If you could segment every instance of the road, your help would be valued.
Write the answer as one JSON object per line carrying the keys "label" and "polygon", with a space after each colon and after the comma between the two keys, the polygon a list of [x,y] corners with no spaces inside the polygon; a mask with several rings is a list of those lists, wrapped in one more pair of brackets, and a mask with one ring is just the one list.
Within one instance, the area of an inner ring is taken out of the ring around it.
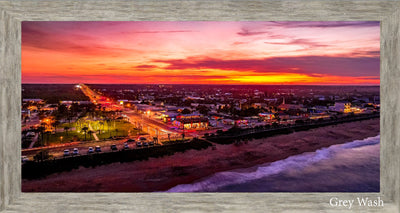
{"label": "road", "polygon": [[[128,140],[126,139],[121,139],[117,140],[97,141],[79,142],[75,142],[58,146],[49,146],[44,149],[48,150],[50,155],[53,155],[53,157],[58,158],[63,157],[63,153],[67,148],[71,154],[74,148],[78,148],[79,151],[81,155],[86,155],[89,147],[91,147],[95,148],[95,146],[100,146],[103,153],[104,152],[109,152],[111,151],[110,146],[114,144],[117,146],[118,150],[119,150],[123,149],[124,145],[124,143]],[[22,150],[22,156],[26,156],[30,159],[28,160],[33,160],[33,156],[41,149],[26,149]],[[135,142],[128,142],[129,149],[133,149],[137,148]]]}
{"label": "road", "polygon": [[139,128],[143,131],[147,132],[151,136],[149,137],[167,138],[169,133],[170,136],[175,138],[180,136],[182,133],[181,131],[172,129],[171,127],[165,124],[147,117],[146,115],[137,113],[129,108],[125,108],[117,103],[112,102],[111,99],[101,95],[97,93],[84,84],[79,84],[79,87],[86,96],[90,98],[91,102],[96,103],[94,104],[99,104],[109,110],[119,109],[122,110],[122,115],[125,115],[129,120],[136,128]]}
{"label": "road", "polygon": [[31,116],[30,121],[27,121],[25,124],[23,121],[22,125],[23,125],[21,128],[22,131],[27,130],[28,130],[32,127],[38,125],[40,125],[39,115],[38,117],[37,113],[32,113]]}
{"label": "road", "polygon": [[39,134],[37,133],[36,132],[34,137],[35,138],[33,138],[31,143],[28,148],[33,148],[34,144],[37,142]]}
{"label": "road", "polygon": [[112,102],[110,98],[101,95],[97,93],[84,84],[78,84],[83,93],[88,96],[93,103],[100,104],[110,110],[118,109],[122,111],[122,115],[128,117],[130,122],[135,125],[135,127],[140,129],[146,132],[152,137],[158,137],[160,140],[168,138],[168,133],[173,138],[180,138],[183,132],[186,138],[198,137],[206,133],[212,133],[216,131],[216,129],[198,130],[184,130],[176,129],[173,127],[154,119],[148,117],[144,114],[140,114],[134,111],[129,108],[126,108],[117,103]]}

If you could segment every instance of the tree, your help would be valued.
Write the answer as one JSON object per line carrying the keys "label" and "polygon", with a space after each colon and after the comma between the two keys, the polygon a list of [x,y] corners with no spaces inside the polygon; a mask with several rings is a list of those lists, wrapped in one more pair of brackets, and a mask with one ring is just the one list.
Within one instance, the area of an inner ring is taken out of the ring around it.
{"label": "tree", "polygon": [[86,140],[86,135],[88,130],[88,126],[87,128],[86,126],[82,128],[82,132],[83,130],[85,134],[85,142]]}
{"label": "tree", "polygon": [[184,111],[183,109],[181,113],[184,114],[190,114],[191,112],[189,109],[185,108]]}
{"label": "tree", "polygon": [[52,132],[48,131],[43,132],[47,135],[47,138],[46,145],[48,145],[50,139],[50,135],[51,133]]}
{"label": "tree", "polygon": [[118,138],[118,134],[119,130],[117,129],[115,129],[116,135]]}
{"label": "tree", "polygon": [[65,132],[68,137],[68,130],[71,128],[67,126],[65,126],[64,129]]}
{"label": "tree", "polygon": [[91,130],[90,130],[86,133],[90,135],[89,136],[90,140],[92,140],[92,134],[95,132]]}
{"label": "tree", "polygon": [[158,144],[158,137],[153,137],[154,144]]}
{"label": "tree", "polygon": [[63,117],[67,114],[68,110],[67,106],[64,104],[60,104],[57,109],[57,112],[58,116]]}
{"label": "tree", "polygon": [[59,120],[54,120],[56,121],[52,122],[51,126],[52,125],[54,128],[55,133],[57,131],[57,127],[60,125],[60,121]]}
{"label": "tree", "polygon": [[197,108],[197,109],[201,114],[206,115],[207,115],[210,110],[207,106],[201,105],[200,104]]}
{"label": "tree", "polygon": [[41,127],[40,125],[37,129],[38,132],[40,132],[41,138],[41,143],[43,147],[44,138],[44,134],[45,128],[43,124],[42,126],[43,122],[41,125]]}
{"label": "tree", "polygon": [[34,157],[34,160],[40,162],[38,161],[43,161],[48,159],[52,157],[52,155],[50,155],[48,150],[46,149],[42,149],[44,150],[40,150]]}

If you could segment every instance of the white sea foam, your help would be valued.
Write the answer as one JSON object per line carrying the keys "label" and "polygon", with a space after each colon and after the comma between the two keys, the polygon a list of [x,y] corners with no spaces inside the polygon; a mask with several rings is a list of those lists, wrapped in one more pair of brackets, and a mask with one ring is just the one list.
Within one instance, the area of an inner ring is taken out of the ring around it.
{"label": "white sea foam", "polygon": [[329,147],[320,149],[315,151],[289,157],[285,159],[270,163],[259,165],[248,170],[251,172],[245,172],[236,170],[230,171],[220,172],[192,184],[184,184],[178,185],[168,190],[167,192],[192,192],[211,191],[215,191],[220,188],[228,185],[245,183],[257,179],[263,178],[289,170],[299,171],[308,166],[319,162],[326,159],[330,159],[332,156],[349,149],[354,149],[379,144],[380,140],[380,135],[374,137],[370,137],[363,140],[357,140],[343,144],[333,145]]}

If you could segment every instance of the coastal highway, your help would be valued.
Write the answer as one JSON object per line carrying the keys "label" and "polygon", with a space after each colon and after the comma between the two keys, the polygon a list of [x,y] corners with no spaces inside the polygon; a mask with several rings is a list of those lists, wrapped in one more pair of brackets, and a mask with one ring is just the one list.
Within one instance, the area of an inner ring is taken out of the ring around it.
{"label": "coastal highway", "polygon": [[[121,139],[117,140],[97,141],[77,142],[69,143],[58,146],[48,146],[44,148],[49,151],[49,154],[56,158],[60,158],[64,156],[63,155],[64,150],[68,149],[71,155],[74,148],[78,148],[80,156],[81,155],[86,155],[89,147],[91,147],[95,148],[95,146],[100,146],[103,153],[104,152],[110,152],[112,151],[110,147],[111,145],[115,144],[119,150],[123,149],[124,145],[124,143],[128,140],[126,139]],[[33,160],[33,156],[41,149],[35,148],[37,149],[23,149],[22,152],[22,156],[26,156],[30,159],[28,160]],[[134,149],[139,148],[136,146],[136,142],[128,142],[128,145],[130,149]]]}
{"label": "coastal highway", "polygon": [[179,130],[172,129],[171,127],[163,123],[159,122],[147,117],[146,115],[138,113],[128,108],[124,108],[120,105],[111,101],[111,99],[101,95],[97,93],[84,84],[79,84],[78,86],[86,96],[90,98],[91,102],[96,104],[100,104],[102,107],[106,107],[106,110],[123,109],[122,114],[129,118],[129,121],[135,125],[135,126],[140,128],[148,133],[152,137],[167,138],[169,133],[171,137],[177,137],[182,134]]}

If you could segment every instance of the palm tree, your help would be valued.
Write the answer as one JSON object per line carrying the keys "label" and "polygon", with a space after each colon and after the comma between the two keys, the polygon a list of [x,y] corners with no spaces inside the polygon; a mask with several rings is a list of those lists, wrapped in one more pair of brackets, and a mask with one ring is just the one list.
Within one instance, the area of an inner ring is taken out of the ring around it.
{"label": "palm tree", "polygon": [[85,142],[86,140],[86,135],[88,130],[88,126],[87,128],[86,126],[82,128],[82,132],[83,130],[85,134]]}
{"label": "palm tree", "polygon": [[46,131],[45,133],[47,136],[46,146],[47,145],[48,145],[50,138],[50,134],[51,132],[50,131]]}
{"label": "palm tree", "polygon": [[92,140],[92,134],[95,133],[91,130],[90,129],[87,133],[89,134],[90,140]]}
{"label": "palm tree", "polygon": [[67,118],[69,124],[70,124],[73,117],[72,115],[69,115]]}
{"label": "palm tree", "polygon": [[45,129],[44,124],[42,127],[42,125],[36,129],[38,130],[36,131],[40,132],[41,136],[41,143],[43,147],[44,137],[44,133]]}
{"label": "palm tree", "polygon": [[110,128],[111,123],[111,119],[107,119],[106,121],[109,134],[110,134],[110,138],[111,136],[111,132],[109,126]]}
{"label": "palm tree", "polygon": [[55,120],[52,124],[53,128],[54,126],[55,133],[57,129],[57,125],[58,127],[60,125],[60,121],[59,120]]}
{"label": "palm tree", "polygon": [[65,133],[66,131],[66,136],[68,136],[68,130],[71,128],[67,126],[65,126],[64,129]]}
{"label": "palm tree", "polygon": [[158,137],[153,137],[154,144],[158,144]]}
{"label": "palm tree", "polygon": [[100,129],[96,131],[98,132],[97,135],[98,133],[98,137],[100,140],[101,130]]}
{"label": "palm tree", "polygon": [[104,130],[104,122],[100,121],[99,124],[101,130]]}

